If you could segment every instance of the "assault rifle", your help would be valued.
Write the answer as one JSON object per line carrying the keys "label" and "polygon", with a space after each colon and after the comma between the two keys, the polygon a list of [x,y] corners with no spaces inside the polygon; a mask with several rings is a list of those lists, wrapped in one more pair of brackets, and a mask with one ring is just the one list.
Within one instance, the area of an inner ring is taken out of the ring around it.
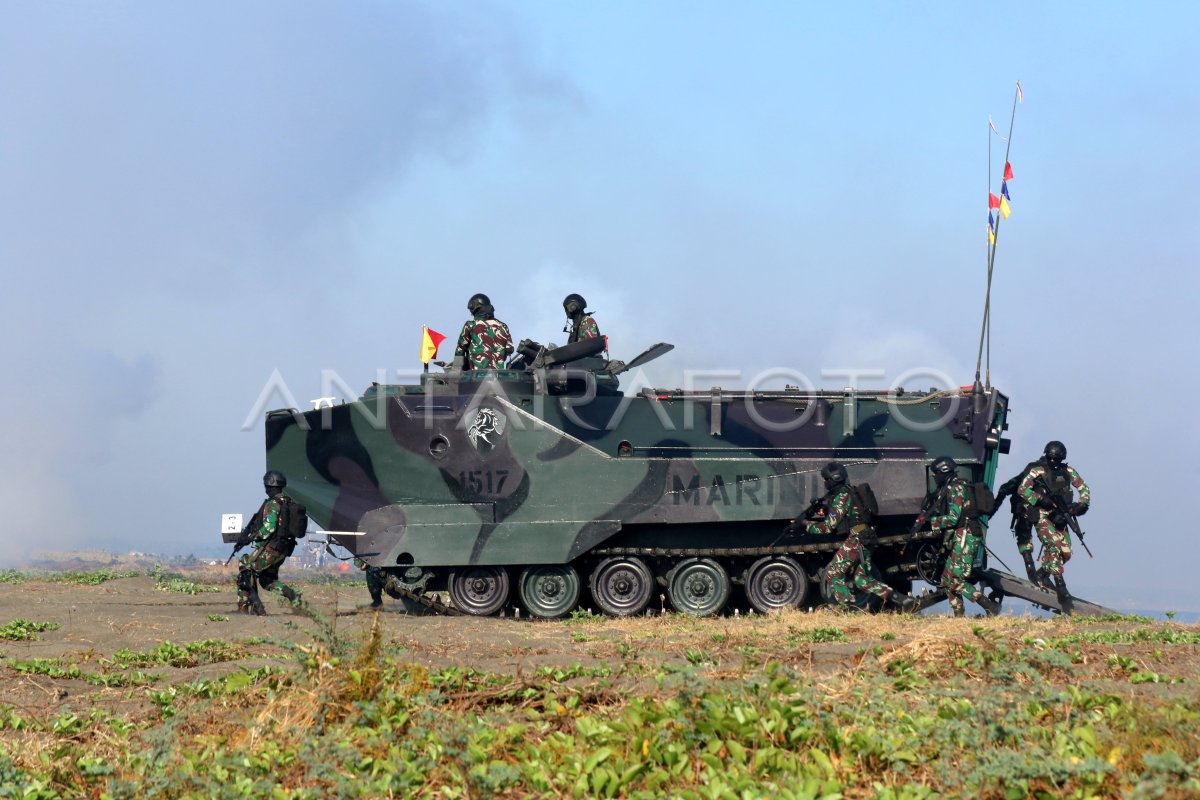
{"label": "assault rifle", "polygon": [[824,497],[822,496],[813,499],[803,513],[802,518],[806,520],[813,520],[828,515],[828,510],[827,503]]}
{"label": "assault rifle", "polygon": [[1052,504],[1051,519],[1058,525],[1057,518],[1063,519],[1069,528],[1076,536],[1090,558],[1094,559],[1094,556],[1088,547],[1084,539],[1084,533],[1081,529],[1076,514],[1072,513],[1070,504],[1061,496],[1050,492],[1050,487],[1040,476],[1036,482],[1043,494]]}
{"label": "assault rifle", "polygon": [[231,554],[225,563],[226,567],[233,559],[246,545],[250,543],[251,538],[248,534],[249,530],[249,526],[246,526],[235,543]]}
{"label": "assault rifle", "polygon": [[941,490],[940,489],[936,492],[928,493],[916,518],[909,532],[911,536],[921,531],[927,524],[932,513],[937,497]]}

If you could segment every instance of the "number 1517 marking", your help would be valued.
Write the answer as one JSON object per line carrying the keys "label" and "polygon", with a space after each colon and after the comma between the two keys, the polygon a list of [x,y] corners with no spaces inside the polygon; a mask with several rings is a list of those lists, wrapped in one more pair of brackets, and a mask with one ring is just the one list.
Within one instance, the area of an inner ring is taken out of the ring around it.
{"label": "number 1517 marking", "polygon": [[476,494],[493,494],[497,495],[502,493],[509,471],[505,470],[473,470],[459,472],[459,484]]}

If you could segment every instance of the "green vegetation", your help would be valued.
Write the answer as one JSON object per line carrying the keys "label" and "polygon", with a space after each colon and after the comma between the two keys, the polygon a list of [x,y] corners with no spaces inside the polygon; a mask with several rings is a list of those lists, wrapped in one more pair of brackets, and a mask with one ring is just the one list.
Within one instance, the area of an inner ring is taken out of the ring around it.
{"label": "green vegetation", "polygon": [[[666,617],[613,621],[582,616],[537,626],[538,648],[496,644],[526,659],[551,637],[579,663],[542,665],[507,674],[464,666],[432,666],[412,661],[412,641],[389,641],[384,615],[371,615],[368,630],[348,636],[305,605],[316,630],[296,641],[253,640],[286,659],[286,667],[243,663],[262,654],[248,641],[165,642],[152,648],[0,662],[10,681],[26,676],[70,689],[72,702],[47,704],[41,714],[24,705],[0,706],[0,797],[378,797],[481,798],[556,797],[805,798],[874,797],[901,800],[941,797],[1185,797],[1200,794],[1200,708],[1195,704],[1196,628],[1137,620],[1109,620],[1107,626],[1067,621],[997,619],[966,623],[942,619],[794,615],[743,621]],[[107,711],[77,700],[81,689],[68,681],[84,681],[95,696],[118,699]],[[512,621],[493,620],[508,634],[533,629]],[[582,635],[597,643],[585,649],[571,645]]]}
{"label": "green vegetation", "polygon": [[207,615],[208,620],[215,622],[229,622],[231,617],[217,613],[211,613]]}
{"label": "green vegetation", "polygon": [[201,584],[188,579],[180,573],[168,572],[163,569],[161,564],[156,564],[150,575],[155,579],[156,589],[160,591],[176,592],[191,595],[196,595],[203,592],[221,592],[224,587],[211,584]]}
{"label": "green vegetation", "polygon": [[38,622],[21,619],[15,619],[0,628],[0,639],[15,641],[35,640],[40,638],[35,634],[49,630],[56,630],[60,627],[57,623],[45,622]]}

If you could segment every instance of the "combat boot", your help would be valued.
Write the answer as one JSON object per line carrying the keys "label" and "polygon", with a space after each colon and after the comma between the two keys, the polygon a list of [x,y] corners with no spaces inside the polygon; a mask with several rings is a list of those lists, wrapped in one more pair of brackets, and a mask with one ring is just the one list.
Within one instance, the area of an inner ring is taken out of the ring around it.
{"label": "combat boot", "polygon": [[988,616],[995,616],[999,614],[1001,609],[1001,604],[981,594],[976,603],[982,607]]}
{"label": "combat boot", "polygon": [[370,608],[377,609],[382,607],[382,593],[372,593],[371,598]]}
{"label": "combat boot", "polygon": [[1051,581],[1049,572],[1044,568],[1039,568],[1035,574],[1035,583],[1041,587],[1052,591],[1054,588]]}
{"label": "combat boot", "polygon": [[918,603],[917,599],[907,594],[896,593],[892,595],[892,601],[898,605],[902,613],[911,613],[916,610]]}
{"label": "combat boot", "polygon": [[1024,563],[1030,582],[1039,583],[1038,570],[1033,561],[1032,553],[1027,552],[1021,554],[1024,561]]}
{"label": "combat boot", "polygon": [[266,610],[260,598],[256,594],[250,601],[251,613],[258,616],[266,616],[267,614]]}
{"label": "combat boot", "polygon": [[1060,575],[1054,577],[1054,587],[1059,603],[1061,610],[1064,615],[1071,615],[1073,612],[1073,603],[1072,598],[1066,587],[1064,578]]}
{"label": "combat boot", "polygon": [[953,609],[953,617],[958,618],[965,617],[965,609]]}
{"label": "combat boot", "polygon": [[299,599],[301,595],[289,586],[284,586],[281,590],[282,595],[291,603],[296,603]]}

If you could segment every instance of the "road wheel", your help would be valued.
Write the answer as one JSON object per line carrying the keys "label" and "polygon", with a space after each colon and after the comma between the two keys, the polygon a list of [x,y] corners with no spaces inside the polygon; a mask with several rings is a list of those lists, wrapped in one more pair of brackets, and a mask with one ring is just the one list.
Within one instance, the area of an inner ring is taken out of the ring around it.
{"label": "road wheel", "polygon": [[808,578],[802,567],[793,559],[786,557],[766,556],[755,562],[747,572],[745,587],[747,597],[752,607],[761,613],[799,608],[808,592],[809,584]]}
{"label": "road wheel", "polygon": [[578,603],[580,594],[580,578],[574,567],[570,565],[529,566],[522,572],[518,585],[519,594],[521,602],[532,616],[545,619],[553,619],[563,617],[572,611]]}
{"label": "road wheel", "polygon": [[457,568],[449,574],[449,592],[452,603],[459,610],[467,614],[478,616],[489,616],[500,610],[508,599],[509,591],[509,579],[507,571],[503,567],[481,566]]}
{"label": "road wheel", "polygon": [[649,568],[640,558],[616,556],[602,560],[593,571],[590,578],[590,588],[593,599],[603,613],[619,617],[639,614],[648,606],[653,592],[654,578]]}
{"label": "road wheel", "polygon": [[696,616],[709,616],[717,613],[726,605],[730,592],[730,582],[726,571],[718,562],[707,558],[688,558],[678,563],[668,575],[668,596],[674,608],[678,611]]}

